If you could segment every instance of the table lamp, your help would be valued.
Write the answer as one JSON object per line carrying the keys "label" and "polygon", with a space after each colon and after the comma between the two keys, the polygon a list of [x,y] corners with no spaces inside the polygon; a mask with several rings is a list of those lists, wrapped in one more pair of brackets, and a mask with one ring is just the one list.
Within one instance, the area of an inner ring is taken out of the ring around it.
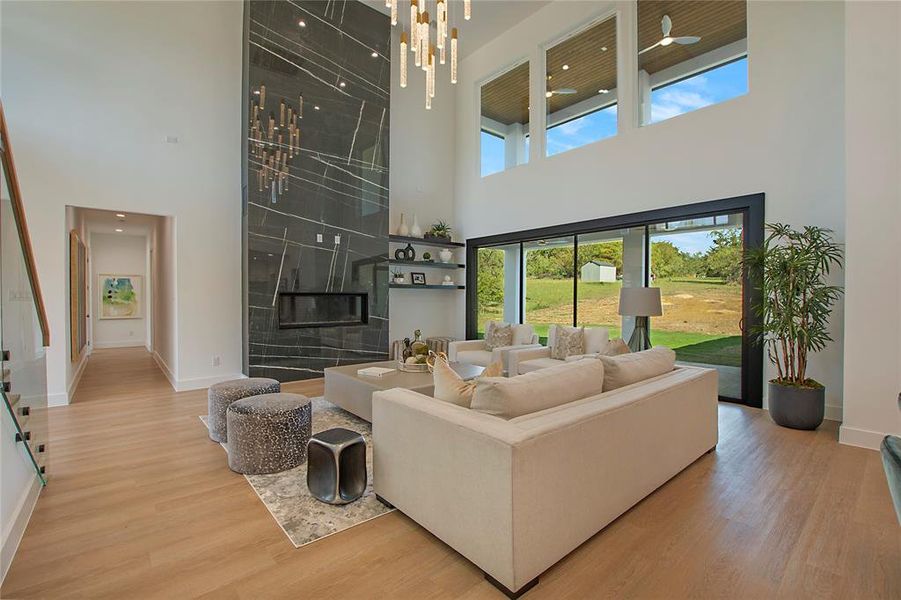
{"label": "table lamp", "polygon": [[661,293],[659,288],[647,287],[623,287],[620,291],[618,315],[635,317],[635,326],[628,344],[633,353],[651,348],[649,336],[649,317],[662,315]]}

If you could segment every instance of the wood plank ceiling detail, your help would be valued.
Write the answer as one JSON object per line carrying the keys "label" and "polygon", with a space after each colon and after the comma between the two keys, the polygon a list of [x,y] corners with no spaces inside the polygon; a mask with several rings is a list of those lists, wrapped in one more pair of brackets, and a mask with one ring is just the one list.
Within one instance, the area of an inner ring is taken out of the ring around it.
{"label": "wood plank ceiling detail", "polygon": [[661,20],[664,15],[669,15],[673,24],[671,33],[672,37],[685,36],[700,36],[701,40],[695,44],[687,45],[672,44],[665,47],[657,47],[639,56],[639,68],[652,74],[716,49],[745,38],[747,34],[745,0],[719,0],[715,1],[697,0],[641,0],[638,4],[638,50],[644,49],[658,42],[662,37]]}
{"label": "wood plank ceiling detail", "polygon": [[[640,0],[638,4],[638,48],[643,49],[662,39],[661,18],[668,14],[673,22],[672,36],[697,35],[702,38],[697,44],[683,46],[675,44],[655,48],[639,57],[640,68],[652,74],[746,37],[746,0]],[[576,94],[551,96],[546,104],[552,113],[597,95],[601,89],[614,90],[617,86],[616,59],[616,19],[612,17],[578,33],[547,50],[547,90],[570,88],[577,90]],[[507,125],[529,122],[529,63],[525,62],[484,85],[481,91],[481,115]],[[568,70],[561,69],[564,64],[569,66]]]}

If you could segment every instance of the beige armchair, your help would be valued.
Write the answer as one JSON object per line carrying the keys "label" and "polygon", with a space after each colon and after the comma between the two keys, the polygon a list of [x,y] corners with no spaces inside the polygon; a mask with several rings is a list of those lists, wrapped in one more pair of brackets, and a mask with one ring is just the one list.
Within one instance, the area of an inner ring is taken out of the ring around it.
{"label": "beige armchair", "polygon": [[508,363],[508,356],[511,351],[540,347],[539,340],[531,325],[525,324],[514,325],[513,345],[498,347],[488,350],[485,340],[471,340],[450,342],[448,349],[448,359],[452,362],[458,362],[477,365],[485,367],[499,360],[503,365],[505,374],[509,372]]}
{"label": "beige armchair", "polygon": [[[516,349],[509,352],[507,358],[508,375],[513,376],[561,364],[566,361],[551,358],[551,351],[558,326],[554,325],[549,328],[548,347],[539,346],[535,347]],[[585,327],[583,354],[567,357],[567,360],[577,360],[588,357],[594,357],[605,350],[609,342],[609,330],[603,327],[591,328]]]}

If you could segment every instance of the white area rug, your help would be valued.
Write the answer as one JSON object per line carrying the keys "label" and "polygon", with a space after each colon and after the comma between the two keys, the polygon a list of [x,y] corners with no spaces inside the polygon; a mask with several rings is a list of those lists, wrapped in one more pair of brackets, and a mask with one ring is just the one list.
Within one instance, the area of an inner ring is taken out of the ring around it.
{"label": "white area rug", "polygon": [[[335,506],[320,502],[310,495],[306,482],[306,462],[296,468],[279,473],[263,475],[245,475],[246,479],[296,548],[333,534],[393,511],[377,501],[373,489],[371,424],[337,407],[321,398],[311,398],[313,413],[313,434],[336,427],[341,427],[362,433],[367,443],[367,465],[368,485],[363,497],[352,503],[341,506]],[[201,421],[206,425],[206,416],[200,416]]]}

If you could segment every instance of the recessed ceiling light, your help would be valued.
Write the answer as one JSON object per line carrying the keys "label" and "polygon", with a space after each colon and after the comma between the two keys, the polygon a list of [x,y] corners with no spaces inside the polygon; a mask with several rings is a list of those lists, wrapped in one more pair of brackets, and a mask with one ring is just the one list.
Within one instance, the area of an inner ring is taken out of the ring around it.
{"label": "recessed ceiling light", "polygon": [[270,257],[271,257],[275,256],[271,253],[266,254]]}
{"label": "recessed ceiling light", "polygon": [[546,98],[549,98],[553,96],[553,92],[551,91],[547,91],[546,94]]}
{"label": "recessed ceiling light", "polygon": [[123,229],[120,228],[116,228],[115,231],[119,233],[123,232]]}
{"label": "recessed ceiling light", "polygon": [[372,51],[371,56],[371,57],[376,58],[378,57],[378,52],[376,51]]}
{"label": "recessed ceiling light", "polygon": [[609,90],[607,89],[599,89],[598,92],[600,94],[605,94],[609,93]]}
{"label": "recessed ceiling light", "polygon": [[340,87],[342,88],[346,87],[346,82],[342,81],[339,84]]}
{"label": "recessed ceiling light", "polygon": [[314,110],[320,110],[320,107],[318,105],[314,105]]}
{"label": "recessed ceiling light", "polygon": [[608,50],[609,49],[605,46],[602,46],[601,49],[601,51],[605,51],[604,52]]}
{"label": "recessed ceiling light", "polygon": [[305,20],[302,19],[298,21],[298,26],[303,27],[301,28],[306,27],[306,23]]}
{"label": "recessed ceiling light", "polygon": [[125,214],[119,213],[118,212],[115,216],[119,218],[125,218]]}
{"label": "recessed ceiling light", "polygon": [[260,95],[260,90],[254,90],[254,92],[252,92],[256,95]]}
{"label": "recessed ceiling light", "polygon": [[569,69],[569,65],[568,64],[565,64],[561,66],[563,70],[567,70]]}

